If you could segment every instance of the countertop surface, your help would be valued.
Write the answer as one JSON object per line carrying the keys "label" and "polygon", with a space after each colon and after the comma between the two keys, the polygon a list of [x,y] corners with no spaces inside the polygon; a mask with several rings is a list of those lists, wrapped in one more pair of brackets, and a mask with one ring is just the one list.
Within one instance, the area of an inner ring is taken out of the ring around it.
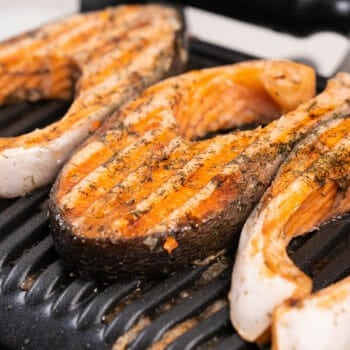
{"label": "countertop surface", "polygon": [[[185,11],[188,29],[189,33],[201,39],[259,57],[270,58],[281,58],[294,59],[308,63],[314,66],[320,74],[327,77],[334,74],[348,54],[349,48],[349,39],[335,32],[319,32],[303,38],[297,37],[226,17],[210,13],[190,7],[186,7]],[[33,0],[29,1],[19,0],[0,0],[0,40],[8,38],[26,30],[34,28],[41,24],[45,23],[69,14],[79,12],[79,0]]]}

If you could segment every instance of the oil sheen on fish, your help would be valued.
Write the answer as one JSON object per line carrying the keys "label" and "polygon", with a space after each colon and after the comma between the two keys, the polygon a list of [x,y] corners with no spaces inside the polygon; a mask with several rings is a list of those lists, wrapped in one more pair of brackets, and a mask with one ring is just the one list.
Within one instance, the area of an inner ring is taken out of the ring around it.
{"label": "oil sheen on fish", "polygon": [[[236,132],[199,141],[195,139],[218,129],[235,127],[246,123],[265,122],[278,117],[283,112],[294,108],[314,95],[315,87],[315,73],[307,66],[285,61],[252,61],[234,65],[191,72],[159,83],[146,90],[143,94],[109,119],[101,129],[86,141],[65,165],[51,193],[50,208],[54,240],[57,249],[74,270],[79,270],[82,275],[101,279],[133,274],[155,276],[192,263],[231,245],[237,231],[270,182],[278,167],[293,145],[318,119],[309,113],[310,102],[266,127],[250,131]],[[320,98],[320,106],[329,100],[328,92]]]}
{"label": "oil sheen on fish", "polygon": [[34,101],[53,98],[70,99],[74,96],[74,101],[67,113],[62,119],[44,128],[16,137],[0,138],[0,197],[13,197],[23,195],[38,187],[52,182],[62,165],[74,148],[99,126],[103,120],[124,103],[134,97],[147,86],[173,73],[179,72],[186,58],[186,53],[183,47],[183,27],[180,17],[174,9],[155,5],[132,5],[112,8],[97,12],[75,15],[0,44],[0,104],[12,103],[21,100]]}
{"label": "oil sheen on fish", "polygon": [[[232,278],[232,284],[230,293],[231,321],[242,337],[254,342],[268,333],[275,309],[285,301],[297,302],[312,292],[312,281],[308,276],[296,267],[286,252],[286,247],[293,238],[308,232],[325,222],[350,210],[350,93],[350,75],[341,73],[329,83],[327,90],[313,101],[309,108],[309,114],[315,116],[319,121],[302,141],[298,143],[281,167],[272,184],[245,224],[241,236]],[[322,96],[327,97],[325,105],[322,101]]]}

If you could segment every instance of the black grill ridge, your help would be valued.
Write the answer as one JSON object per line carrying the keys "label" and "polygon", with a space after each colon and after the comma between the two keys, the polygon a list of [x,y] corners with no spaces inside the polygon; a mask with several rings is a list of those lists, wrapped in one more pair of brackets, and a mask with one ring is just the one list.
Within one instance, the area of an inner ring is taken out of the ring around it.
{"label": "black grill ridge", "polygon": [[[137,333],[129,343],[129,349],[137,350],[145,348],[164,336],[173,326],[197,316],[210,305],[226,298],[229,284],[230,269],[226,269],[210,281],[199,282],[203,272],[207,271],[216,261],[184,271],[180,271],[159,281],[147,283],[138,280],[120,281],[108,286],[81,280],[66,269],[54,250],[48,226],[47,210],[45,204],[49,187],[37,191],[30,196],[14,200],[0,200],[0,342],[14,349],[110,349],[118,337],[133,329],[143,317],[149,317],[152,321]],[[350,216],[321,227],[319,231],[293,242],[289,248],[290,255],[298,265],[313,277],[315,290],[326,286],[350,273]],[[224,303],[222,307],[197,322],[193,327],[177,337],[167,345],[167,350],[210,350],[255,350],[257,346],[246,343],[235,333],[229,321],[228,305]],[[0,109],[0,135],[17,134],[56,120],[69,107],[65,101],[52,101],[35,104],[26,103]],[[246,60],[253,57],[193,39],[190,42],[190,54],[189,69],[213,66]],[[318,78],[318,85],[321,89],[326,82],[323,78]]]}
{"label": "black grill ridge", "polygon": [[210,282],[210,283],[186,298],[182,303],[177,305],[167,312],[159,317],[140,333],[132,344],[130,344],[130,350],[145,349],[151,345],[153,341],[158,340],[168,329],[186,319],[195,315],[202,311],[208,306],[227,289],[229,282],[229,278],[220,278],[221,276]]}
{"label": "black grill ridge", "polygon": [[45,301],[53,294],[60,284],[63,285],[67,279],[65,275],[66,275],[62,261],[57,260],[51,264],[40,274],[26,294],[25,300],[27,305],[33,306],[40,303]]}
{"label": "black grill ridge", "polygon": [[203,321],[198,325],[178,338],[171,344],[167,348],[167,350],[186,350],[193,349],[197,345],[204,341],[209,339],[222,329],[228,325],[229,321],[229,315],[228,308],[224,307]]}

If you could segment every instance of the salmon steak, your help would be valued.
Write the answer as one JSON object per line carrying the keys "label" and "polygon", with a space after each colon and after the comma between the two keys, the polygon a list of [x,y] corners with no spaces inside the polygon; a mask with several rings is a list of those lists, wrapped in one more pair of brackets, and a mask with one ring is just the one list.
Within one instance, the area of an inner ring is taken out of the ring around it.
{"label": "salmon steak", "polygon": [[[272,122],[267,127],[249,131],[238,131],[206,139],[202,138],[208,133],[253,123],[267,123],[313,97],[315,90],[315,75],[313,69],[300,64],[284,61],[262,61],[245,62],[234,65],[195,71],[163,81],[151,87],[116,113],[74,153],[61,172],[51,192],[50,201],[51,225],[56,248],[72,269],[77,270],[84,276],[100,279],[113,279],[124,275],[157,276],[187,265],[230,246],[242,224],[269,184],[279,165],[294,145],[318,120],[309,110],[312,102],[308,102],[294,112]],[[341,86],[335,91],[327,91],[316,100],[323,109],[331,109],[329,94],[335,94],[335,101],[343,101],[343,90],[349,89]]]}
{"label": "salmon steak", "polygon": [[14,197],[23,195],[36,188],[52,182],[65,161],[77,145],[81,144],[84,139],[99,126],[104,119],[129,100],[135,97],[149,85],[181,70],[186,58],[183,39],[183,24],[180,16],[174,9],[155,5],[131,5],[111,8],[97,12],[75,15],[14,38],[0,44],[0,104],[13,103],[20,100],[33,101],[44,99],[74,99],[70,108],[62,119],[48,126],[17,137],[0,138],[0,197]]}
{"label": "salmon steak", "polygon": [[[312,280],[294,264],[287,254],[287,246],[292,239],[315,229],[325,222],[348,213],[350,208],[350,74],[340,73],[329,83],[325,92],[315,99],[309,109],[309,113],[314,115],[319,121],[310,131],[294,148],[280,168],[270,187],[252,213],[243,228],[233,272],[231,290],[229,294],[231,310],[231,321],[241,336],[250,341],[262,340],[267,337],[270,327],[278,324],[280,316],[278,309],[284,303],[297,304],[310,295],[312,288]],[[322,104],[319,99],[330,92],[334,95],[328,106]],[[273,349],[310,349],[307,347],[281,346],[279,339]],[[321,318],[316,317],[313,325],[322,324]],[[316,337],[315,344],[321,344],[323,338]],[[327,112],[324,117],[320,117],[325,107]],[[336,340],[331,348],[344,349],[335,346]],[[322,349],[321,345],[313,348]],[[350,310],[348,303],[347,311],[349,314]],[[338,329],[341,335],[341,325]],[[302,334],[306,336],[306,329]]]}

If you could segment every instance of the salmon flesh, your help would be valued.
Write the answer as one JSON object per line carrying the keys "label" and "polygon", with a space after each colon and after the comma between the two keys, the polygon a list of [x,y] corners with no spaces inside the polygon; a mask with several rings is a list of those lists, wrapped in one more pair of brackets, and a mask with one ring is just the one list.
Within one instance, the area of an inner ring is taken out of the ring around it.
{"label": "salmon flesh", "polygon": [[[166,80],[151,87],[108,120],[104,126],[84,143],[65,165],[51,193],[50,208],[54,239],[57,249],[73,269],[79,270],[82,275],[101,279],[133,274],[138,275],[156,276],[191,263],[230,246],[242,224],[269,184],[279,165],[294,145],[320,118],[311,112],[313,100],[265,127],[250,131],[239,131],[198,141],[207,133],[251,123],[268,122],[311,98],[315,91],[315,73],[307,66],[285,61],[253,61],[233,65],[192,72]],[[319,112],[329,108],[330,90],[315,100],[320,105],[314,111]],[[342,100],[342,87],[335,91],[337,100]]]}
{"label": "salmon flesh", "polygon": [[98,127],[104,119],[151,84],[181,70],[186,57],[183,40],[183,25],[179,15],[174,9],[155,5],[131,5],[117,7],[87,14],[78,14],[20,36],[0,44],[0,104],[12,103],[19,100],[34,101],[53,98],[74,100],[69,110],[62,119],[44,128],[16,137],[0,138],[0,197],[14,197],[23,195],[36,188],[52,182],[63,164],[76,146]]}

